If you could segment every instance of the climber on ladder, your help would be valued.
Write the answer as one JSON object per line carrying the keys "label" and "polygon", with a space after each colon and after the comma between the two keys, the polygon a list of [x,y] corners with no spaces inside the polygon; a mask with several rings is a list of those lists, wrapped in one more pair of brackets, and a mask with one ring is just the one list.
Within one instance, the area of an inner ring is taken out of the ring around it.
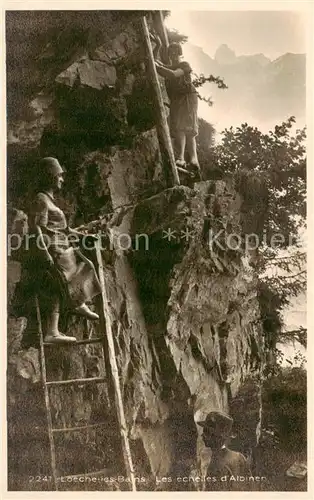
{"label": "climber on ladder", "polygon": [[[32,204],[29,216],[29,228],[32,238],[29,252],[25,252],[24,268],[27,272],[27,278],[22,285],[24,287],[23,294],[26,301],[36,294],[39,298],[43,319],[44,339],[46,343],[70,343],[76,341],[75,337],[67,336],[59,330],[59,321],[60,313],[70,313],[86,317],[91,320],[98,320],[99,316],[89,308],[86,302],[91,302],[94,297],[101,293],[100,284],[93,263],[83,255],[77,245],[81,238],[85,236],[68,227],[63,211],[55,203],[54,194],[62,187],[64,172],[57,159],[49,157],[42,159],[39,163],[39,176],[38,191]],[[18,299],[23,303],[23,296]],[[76,245],[73,245],[75,239]]]}
{"label": "climber on ladder", "polygon": [[171,64],[169,65],[162,63],[159,59],[159,53],[162,43],[159,36],[151,34],[151,38],[155,44],[154,52],[155,60],[155,64],[157,71],[165,80],[167,92],[170,102],[170,133],[174,143],[174,148],[176,155],[176,163],[177,167],[186,168],[185,152],[186,147],[189,159],[188,168],[195,172],[199,173],[199,164],[197,154],[196,136],[198,135],[198,100],[197,93],[191,78],[192,69],[188,62],[182,60],[182,46],[178,43],[171,43],[167,48],[167,55],[170,60]]}
{"label": "climber on ladder", "polygon": [[[165,176],[169,184],[169,170],[171,174],[170,182],[172,186],[180,184],[179,171],[193,180],[202,180],[202,177],[197,155],[196,137],[198,133],[198,120],[197,116],[198,98],[191,76],[192,69],[187,62],[181,61],[182,49],[180,44],[168,44],[168,39],[164,24],[162,11],[156,11],[153,21],[154,33],[149,31],[146,17],[142,17],[142,27],[144,43],[147,55],[147,75],[152,84],[155,97],[157,114],[156,119],[156,126],[163,158]],[[158,74],[164,77],[170,102],[170,120],[168,121],[160,85]],[[164,60],[168,63],[171,59],[170,65],[158,60],[160,49],[163,49]],[[186,169],[185,154],[185,145],[187,149],[189,170]],[[163,38],[162,43],[159,35]],[[151,47],[154,42],[154,49]]]}

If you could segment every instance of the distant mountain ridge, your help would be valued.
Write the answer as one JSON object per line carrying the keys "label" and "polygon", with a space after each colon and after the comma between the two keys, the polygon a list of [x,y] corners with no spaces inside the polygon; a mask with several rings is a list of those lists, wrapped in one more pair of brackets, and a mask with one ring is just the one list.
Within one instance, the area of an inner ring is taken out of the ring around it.
{"label": "distant mountain ridge", "polygon": [[214,85],[205,85],[201,91],[204,96],[212,96],[215,105],[208,110],[209,117],[213,115],[221,118],[221,124],[229,120],[230,124],[238,125],[244,121],[255,123],[279,123],[291,115],[296,116],[298,126],[302,127],[305,123],[306,109],[306,54],[298,54],[286,53],[272,61],[263,54],[237,56],[234,51],[224,44],[217,49],[214,58],[210,57],[202,48],[187,42],[184,46],[184,56],[190,63],[194,72],[198,74],[202,73],[206,76],[210,74],[224,78],[225,82],[229,88],[225,90],[220,90]]}

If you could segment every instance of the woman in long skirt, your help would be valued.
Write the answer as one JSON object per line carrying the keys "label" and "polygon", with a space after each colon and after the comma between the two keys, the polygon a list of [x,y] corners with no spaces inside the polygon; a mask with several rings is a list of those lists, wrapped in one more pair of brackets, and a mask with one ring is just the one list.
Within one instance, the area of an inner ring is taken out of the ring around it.
{"label": "woman in long skirt", "polygon": [[28,293],[28,299],[36,294],[38,297],[43,319],[43,325],[44,341],[51,343],[64,343],[75,342],[77,338],[64,335],[59,329],[60,308],[96,321],[100,317],[87,306],[93,298],[101,292],[100,285],[93,263],[82,254],[77,244],[80,236],[85,236],[68,227],[64,212],[55,204],[54,193],[62,188],[64,172],[57,159],[48,157],[40,160],[39,185],[39,191],[33,201],[29,216],[29,230],[32,240],[24,262],[24,267],[28,278],[27,283],[24,287],[24,297]]}
{"label": "woman in long skirt", "polygon": [[[192,82],[192,69],[189,63],[182,60],[182,48],[180,44],[176,43],[172,43],[168,46],[167,53],[172,64],[166,65],[157,60],[155,61],[157,72],[165,78],[167,92],[170,102],[170,133],[174,143],[177,166],[185,167],[185,149],[186,147],[189,159],[189,165],[199,171],[199,164],[197,154],[196,137],[198,134],[198,98],[196,90]],[[158,37],[153,37],[156,44],[157,51],[154,51],[156,57],[160,43]]]}

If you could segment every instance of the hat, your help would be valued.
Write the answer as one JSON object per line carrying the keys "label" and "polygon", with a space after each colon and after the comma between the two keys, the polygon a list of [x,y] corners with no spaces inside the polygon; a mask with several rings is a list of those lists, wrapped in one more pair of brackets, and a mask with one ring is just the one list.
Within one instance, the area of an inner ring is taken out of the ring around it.
{"label": "hat", "polygon": [[64,173],[64,170],[57,159],[52,157],[46,157],[40,160],[40,165],[41,171],[47,174],[57,175],[60,174]]}
{"label": "hat", "polygon": [[196,423],[205,429],[208,428],[213,428],[217,431],[222,435],[227,436],[231,431],[233,423],[233,419],[225,413],[218,411],[211,411],[206,417],[205,421],[199,421]]}

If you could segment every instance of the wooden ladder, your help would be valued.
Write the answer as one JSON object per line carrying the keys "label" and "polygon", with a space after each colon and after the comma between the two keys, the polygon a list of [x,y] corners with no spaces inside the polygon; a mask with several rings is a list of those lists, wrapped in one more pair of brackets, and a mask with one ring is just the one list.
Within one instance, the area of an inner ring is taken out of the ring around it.
{"label": "wooden ladder", "polygon": [[153,88],[156,104],[156,110],[157,114],[156,119],[156,127],[162,156],[166,167],[165,176],[167,180],[169,179],[171,186],[180,185],[180,180],[175,160],[170,134],[163,98],[158,75],[157,72],[151,43],[149,30],[145,16],[143,16],[141,20],[141,24],[145,48],[147,55],[147,72]]}
{"label": "wooden ladder", "polygon": [[[184,178],[187,178],[195,182],[201,175],[200,171],[196,172],[192,172],[182,167],[176,165],[166,112],[158,75],[156,68],[147,21],[145,15],[141,20],[141,24],[146,53],[147,53],[147,73],[149,78],[152,83],[155,98],[157,114],[156,121],[156,127],[162,156],[166,167],[165,176],[167,180],[172,186],[176,185],[180,185],[180,178],[179,173],[184,174]],[[163,15],[161,11],[156,11],[154,18],[155,27],[162,41],[164,47],[168,47],[168,38],[164,23]],[[171,174],[169,179],[169,166]]]}
{"label": "wooden ladder", "polygon": [[[51,345],[44,342],[40,309],[38,297],[35,298],[40,346],[39,353],[42,383],[44,394],[47,422],[51,464],[53,489],[59,491],[59,483],[58,470],[56,462],[55,441],[54,436],[58,433],[73,432],[106,426],[108,422],[103,422],[76,427],[54,428],[52,422],[52,416],[49,391],[50,387],[63,386],[78,386],[86,384],[97,384],[106,382],[112,385],[117,418],[119,424],[125,468],[128,479],[127,483],[130,487],[130,491],[136,491],[136,484],[126,422],[120,385],[110,318],[110,314],[103,271],[103,266],[101,252],[101,241],[99,237],[95,243],[99,279],[101,287],[101,306],[99,311],[100,321],[100,327],[104,333],[103,336],[89,339],[80,340],[75,343],[66,345],[73,348],[79,345],[85,345],[99,343],[103,345],[105,364],[108,377],[79,378],[79,379],[52,381],[47,381],[45,350],[46,346]],[[105,469],[93,472],[78,474],[67,476],[62,476],[64,479],[82,476],[98,476],[105,472]]]}

